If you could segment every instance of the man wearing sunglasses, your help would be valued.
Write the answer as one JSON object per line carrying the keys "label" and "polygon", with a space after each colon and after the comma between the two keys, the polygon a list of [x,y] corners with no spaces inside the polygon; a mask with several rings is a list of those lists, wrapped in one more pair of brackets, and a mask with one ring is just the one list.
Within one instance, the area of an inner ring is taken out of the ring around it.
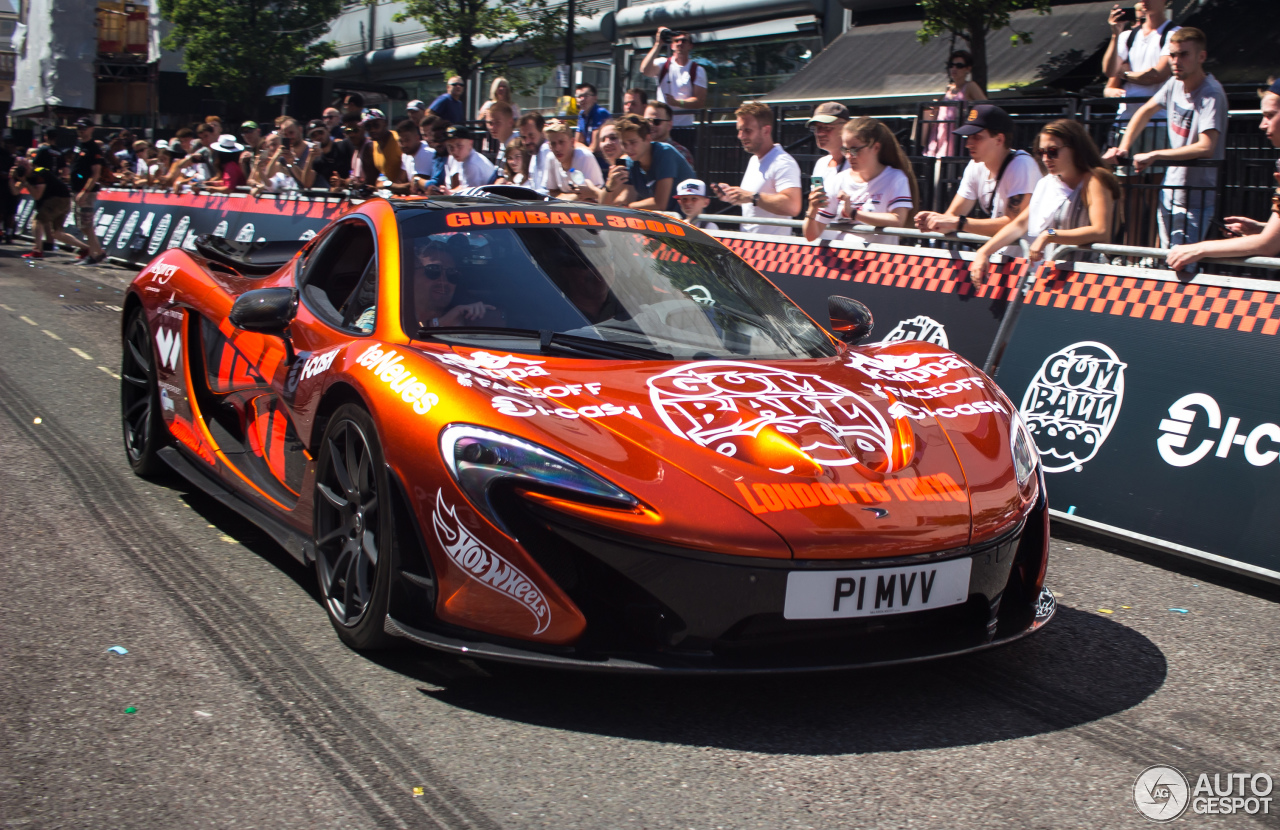
{"label": "man wearing sunglasses", "polygon": [[447,86],[447,92],[436,98],[429,107],[429,111],[452,124],[462,124],[467,120],[464,106],[462,100],[466,89],[460,76],[453,76],[448,79]]}
{"label": "man wearing sunglasses", "polygon": [[[956,195],[945,213],[922,211],[915,216],[917,229],[940,233],[965,232],[989,237],[993,236],[1026,210],[1032,193],[1042,176],[1039,166],[1029,154],[1009,147],[1014,124],[1012,118],[1002,109],[994,105],[980,104],[974,108],[967,123],[955,129],[952,134],[963,137],[971,159],[965,170]],[[1017,244],[1005,247],[1002,252],[1008,256],[1020,256],[1020,248]],[[975,206],[980,206],[983,216],[969,216]]]}
{"label": "man wearing sunglasses", "polygon": [[482,302],[454,305],[454,299],[461,274],[454,257],[446,247],[429,241],[415,247],[414,292],[414,304],[418,327],[423,328],[452,327],[467,325],[482,325],[485,318],[497,311],[496,307]]}
{"label": "man wearing sunglasses", "polygon": [[662,102],[651,102],[645,108],[644,117],[650,126],[650,137],[652,141],[668,144],[678,151],[692,167],[694,163],[694,158],[689,150],[671,137],[671,129],[673,122],[673,113],[669,105]]}

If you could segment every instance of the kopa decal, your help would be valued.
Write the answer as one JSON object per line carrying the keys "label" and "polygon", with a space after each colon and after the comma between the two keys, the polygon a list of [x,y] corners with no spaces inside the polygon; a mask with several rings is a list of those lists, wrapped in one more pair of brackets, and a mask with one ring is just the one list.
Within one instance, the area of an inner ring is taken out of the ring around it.
{"label": "kopa decal", "polygon": [[851,351],[848,355],[847,367],[858,370],[874,380],[923,383],[946,377],[954,371],[969,368],[968,364],[959,356],[922,353],[901,355],[888,353],[868,355],[858,351]]}
{"label": "kopa decal", "polygon": [[439,359],[448,365],[473,372],[495,380],[520,380],[527,377],[544,376],[550,374],[542,365],[544,361],[527,359],[508,354],[504,355],[496,355],[483,351],[478,351],[465,355],[453,353],[440,355]]}
{"label": "kopa decal", "polygon": [[550,621],[550,611],[547,601],[537,586],[514,565],[475,537],[459,521],[453,508],[446,503],[441,489],[437,494],[437,500],[433,518],[433,526],[437,540],[450,560],[473,579],[520,604],[534,616],[536,627],[532,633],[536,635],[546,630]]}
{"label": "kopa decal", "polygon": [[874,468],[882,466],[892,453],[892,438],[885,418],[853,392],[818,377],[754,363],[715,361],[681,366],[648,379],[651,402],[665,425],[676,435],[730,457],[739,456],[750,460],[753,446],[766,429],[774,429],[820,465],[843,466],[861,463]]}
{"label": "kopa decal", "polygon": [[1025,392],[1019,410],[1037,445],[1045,472],[1080,471],[1085,463],[1095,457],[1116,423],[1123,402],[1125,365],[1110,347],[1100,342],[1082,341],[1065,347],[1046,359]]}
{"label": "kopa decal", "polygon": [[923,314],[918,316],[899,322],[883,339],[882,343],[889,343],[908,340],[928,342],[944,348],[950,348],[944,325]]}

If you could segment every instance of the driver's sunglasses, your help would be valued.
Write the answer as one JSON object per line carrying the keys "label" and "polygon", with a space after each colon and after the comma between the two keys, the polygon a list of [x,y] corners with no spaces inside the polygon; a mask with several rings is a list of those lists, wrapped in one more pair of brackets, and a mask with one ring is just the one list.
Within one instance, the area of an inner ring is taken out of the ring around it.
{"label": "driver's sunglasses", "polygon": [[970,68],[970,64],[966,63],[958,62],[949,62],[945,65],[947,69],[956,68]]}
{"label": "driver's sunglasses", "polygon": [[1035,148],[1034,152],[1037,156],[1053,160],[1057,159],[1062,148],[1060,147],[1052,147],[1048,148]]}
{"label": "driver's sunglasses", "polygon": [[453,284],[457,284],[460,275],[460,271],[457,267],[451,268],[446,268],[438,264],[427,264],[423,266],[423,274],[428,280],[435,281],[439,279],[443,276],[447,281]]}

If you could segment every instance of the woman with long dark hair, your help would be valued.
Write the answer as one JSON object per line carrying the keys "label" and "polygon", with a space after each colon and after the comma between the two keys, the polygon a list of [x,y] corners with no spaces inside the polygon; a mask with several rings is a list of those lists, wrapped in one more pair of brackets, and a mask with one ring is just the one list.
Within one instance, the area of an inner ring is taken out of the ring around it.
{"label": "woman with long dark hair", "polygon": [[[846,123],[842,131],[843,155],[850,166],[839,174],[833,195],[828,196],[824,188],[814,188],[810,195],[803,233],[807,240],[816,240],[831,222],[849,222],[888,228],[908,226],[919,197],[912,165],[893,133],[884,123],[872,118],[859,116]],[[866,237],[867,242],[895,244],[898,237],[878,234]]]}
{"label": "woman with long dark hair", "polygon": [[926,109],[923,115],[924,129],[921,135],[921,143],[924,147],[923,155],[934,157],[956,156],[963,155],[963,146],[951,136],[953,128],[958,125],[958,119],[968,112],[970,103],[987,100],[987,95],[979,85],[970,79],[973,62],[972,54],[965,50],[954,50],[947,59],[946,69],[949,81],[943,96],[943,100],[958,102],[953,106],[939,106]]}
{"label": "woman with long dark hair", "polygon": [[[1042,161],[1048,173],[1036,186],[1028,209],[993,237],[977,251],[970,269],[973,280],[980,283],[985,280],[990,256],[1005,246],[1024,240],[1029,246],[1029,259],[1034,262],[1041,260],[1047,245],[1082,245],[1094,243],[1108,243],[1112,240],[1118,220],[1117,202],[1121,195],[1120,183],[1107,168],[1095,143],[1079,123],[1068,119],[1059,119],[1045,126],[1037,136],[1034,152]],[[1068,261],[1082,259],[1085,255],[1073,252],[1057,259]]]}

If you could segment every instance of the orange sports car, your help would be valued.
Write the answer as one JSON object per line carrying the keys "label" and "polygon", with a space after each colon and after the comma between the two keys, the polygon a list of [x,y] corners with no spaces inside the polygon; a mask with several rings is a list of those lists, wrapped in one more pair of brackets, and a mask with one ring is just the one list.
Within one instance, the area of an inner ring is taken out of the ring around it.
{"label": "orange sports car", "polygon": [[491,187],[447,198],[363,202],[306,242],[236,243],[204,236],[193,253],[177,247],[158,256],[132,283],[124,306],[122,408],[127,459],[141,476],[171,468],[269,532],[298,559],[314,566],[328,613],[341,639],[358,650],[386,646],[402,638],[470,657],[553,666],[626,671],[789,671],[910,661],[986,648],[1035,631],[1053,617],[1054,599],[1044,586],[1049,536],[1045,490],[1035,445],[1010,401],[981,370],[951,352],[923,342],[865,343],[872,316],[854,299],[831,297],[831,334],[725,246],[691,226],[658,214],[548,200],[518,188]]}

